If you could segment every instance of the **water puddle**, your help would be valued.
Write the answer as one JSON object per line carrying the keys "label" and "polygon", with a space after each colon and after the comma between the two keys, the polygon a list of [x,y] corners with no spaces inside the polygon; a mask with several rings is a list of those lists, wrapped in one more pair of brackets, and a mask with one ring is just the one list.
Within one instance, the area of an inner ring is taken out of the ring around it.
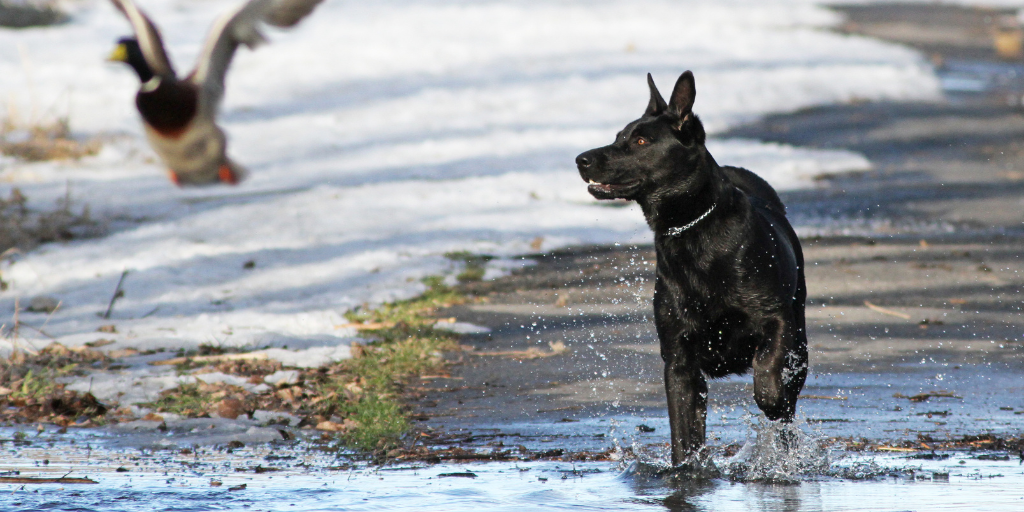
{"label": "water puddle", "polygon": [[734,454],[707,453],[682,469],[668,470],[667,453],[657,447],[618,450],[619,460],[607,462],[530,461],[456,464],[413,463],[384,466],[353,464],[305,443],[273,443],[233,449],[209,448],[162,450],[113,448],[111,435],[89,431],[71,432],[58,439],[50,432],[13,438],[11,429],[2,429],[4,458],[0,476],[90,478],[96,484],[0,484],[0,510],[111,511],[175,510],[180,511],[237,510],[255,511],[388,510],[445,511],[563,510],[830,511],[863,510],[1020,510],[1024,503],[1024,469],[1017,454],[996,451],[875,454],[854,453],[831,447],[809,426],[754,425],[750,439]]}

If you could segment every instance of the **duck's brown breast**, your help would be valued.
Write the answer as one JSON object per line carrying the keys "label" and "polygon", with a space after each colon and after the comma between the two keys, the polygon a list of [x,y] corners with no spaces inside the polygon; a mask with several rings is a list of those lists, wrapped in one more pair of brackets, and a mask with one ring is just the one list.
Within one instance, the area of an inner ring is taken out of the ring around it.
{"label": "duck's brown breast", "polygon": [[174,138],[179,138],[194,118],[198,110],[199,97],[197,88],[193,85],[186,82],[170,80],[164,80],[154,89],[150,91],[140,91],[136,97],[136,105],[144,121],[155,131],[163,137]]}

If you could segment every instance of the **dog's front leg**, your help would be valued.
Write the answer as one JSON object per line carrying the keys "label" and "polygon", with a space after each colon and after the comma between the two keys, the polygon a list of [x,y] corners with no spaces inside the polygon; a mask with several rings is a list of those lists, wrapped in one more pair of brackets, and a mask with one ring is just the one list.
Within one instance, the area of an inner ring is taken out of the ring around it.
{"label": "dog's front leg", "polygon": [[780,319],[773,330],[773,336],[760,346],[753,361],[754,379],[754,394],[756,403],[769,420],[788,422],[792,420],[795,414],[797,399],[806,379],[808,357],[805,338],[802,331],[798,331],[792,323]]}
{"label": "dog's front leg", "polygon": [[706,406],[708,390],[706,380],[695,361],[680,350],[664,353],[665,365],[665,378],[671,434],[672,460],[673,465],[677,466],[688,456],[698,451],[705,444],[706,426]]}

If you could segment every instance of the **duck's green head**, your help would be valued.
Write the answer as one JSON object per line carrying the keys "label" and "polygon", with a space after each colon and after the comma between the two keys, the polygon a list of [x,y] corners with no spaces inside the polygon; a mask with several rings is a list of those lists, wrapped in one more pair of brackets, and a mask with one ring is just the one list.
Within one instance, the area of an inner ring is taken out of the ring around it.
{"label": "duck's green head", "polygon": [[111,53],[108,57],[108,61],[113,61],[124,62],[133,68],[139,76],[140,81],[144,83],[148,81],[155,76],[145,59],[138,42],[134,37],[125,37],[118,40],[117,44]]}

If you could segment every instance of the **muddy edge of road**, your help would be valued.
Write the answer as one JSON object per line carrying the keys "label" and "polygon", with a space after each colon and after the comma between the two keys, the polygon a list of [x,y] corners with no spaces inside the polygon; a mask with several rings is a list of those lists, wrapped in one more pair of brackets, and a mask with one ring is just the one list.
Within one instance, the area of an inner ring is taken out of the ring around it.
{"label": "muddy edge of road", "polygon": [[[818,404],[840,404],[844,376],[895,383],[896,389],[863,393],[888,413],[923,402],[938,410],[910,409],[911,423],[900,430],[826,429],[824,434],[846,440],[848,449],[872,445],[987,448],[1018,444],[1024,420],[1019,381],[986,402],[968,393],[986,394],[985,389],[942,390],[933,369],[1016,376],[1024,367],[1024,324],[1019,293],[1024,283],[1024,215],[1024,114],[1006,95],[1024,85],[1002,81],[998,87],[977,91],[947,91],[949,100],[936,103],[853,103],[773,116],[723,134],[803,146],[847,149],[863,153],[874,165],[870,172],[822,178],[815,189],[783,194],[791,219],[803,236],[809,294],[807,309],[812,374],[800,405],[810,422],[845,422],[846,411]],[[464,336],[462,352],[451,354],[451,375],[424,377],[412,386],[418,425],[445,441],[471,447],[531,445],[563,451],[607,449],[616,430],[632,442],[653,426],[616,423],[665,416],[661,361],[651,315],[653,248],[613,246],[575,248],[533,258],[537,264],[505,278],[467,286],[483,300],[440,313],[490,328],[490,333]],[[873,5],[836,8],[848,18],[839,30],[916,46],[942,70],[964,61],[1010,66],[992,50],[992,32],[1011,11],[931,5]],[[710,410],[754,409],[747,382],[731,379],[711,384]],[[946,393],[965,407],[971,422],[948,422],[949,408],[923,390]],[[815,388],[815,376],[825,376],[826,384]],[[937,40],[922,32],[945,34]]]}

